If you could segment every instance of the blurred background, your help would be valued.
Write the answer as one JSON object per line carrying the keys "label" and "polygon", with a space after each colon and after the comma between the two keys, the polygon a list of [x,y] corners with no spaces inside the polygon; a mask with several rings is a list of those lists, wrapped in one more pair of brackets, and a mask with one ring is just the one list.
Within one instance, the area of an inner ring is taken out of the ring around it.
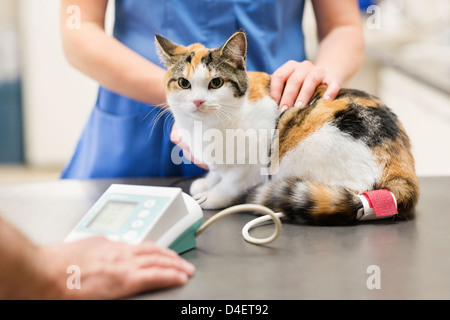
{"label": "blurred background", "polygon": [[[61,170],[70,158],[96,98],[97,84],[68,65],[63,55],[59,31],[59,0],[0,0],[0,182],[8,182],[57,179]],[[412,141],[418,176],[450,175],[450,49],[450,0],[395,0],[365,1],[359,0],[366,40],[366,60],[360,72],[345,86],[362,89],[378,96],[395,111],[404,125]],[[313,61],[317,45],[316,28],[310,0],[306,0],[304,28],[308,58]],[[114,1],[109,0],[106,28],[110,33],[114,22]]]}

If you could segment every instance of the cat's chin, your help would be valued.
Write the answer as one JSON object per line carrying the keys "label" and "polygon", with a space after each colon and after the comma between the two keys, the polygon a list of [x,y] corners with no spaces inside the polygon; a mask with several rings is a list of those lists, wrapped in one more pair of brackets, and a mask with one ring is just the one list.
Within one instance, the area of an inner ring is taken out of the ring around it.
{"label": "cat's chin", "polygon": [[209,111],[194,111],[192,112],[183,114],[185,119],[189,119],[192,121],[208,121],[206,122],[212,125],[220,123],[222,120],[221,118],[214,115],[213,112]]}
{"label": "cat's chin", "polygon": [[195,111],[191,113],[190,113],[185,117],[187,117],[193,121],[197,121],[202,120],[202,121],[207,120],[210,115],[208,113],[200,111]]}
{"label": "cat's chin", "polygon": [[210,115],[210,112],[201,110],[195,110],[190,113],[193,115],[199,117],[204,117],[208,115],[209,113]]}

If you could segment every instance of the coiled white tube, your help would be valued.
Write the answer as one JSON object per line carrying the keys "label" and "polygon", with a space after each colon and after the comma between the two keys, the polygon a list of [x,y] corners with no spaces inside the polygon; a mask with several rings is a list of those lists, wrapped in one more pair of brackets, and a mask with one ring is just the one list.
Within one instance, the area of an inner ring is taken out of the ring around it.
{"label": "coiled white tube", "polygon": [[[280,217],[285,216],[281,213],[276,213],[272,210],[264,206],[255,204],[244,204],[240,205],[237,205],[223,210],[213,216],[208,220],[200,226],[200,227],[196,232],[196,236],[198,236],[212,224],[221,219],[227,216],[235,213],[239,213],[253,211],[259,213],[264,214],[264,216],[254,219],[246,224],[242,230],[242,234],[245,240],[250,243],[259,245],[266,244],[273,242],[280,234],[282,229],[282,225]],[[275,231],[271,236],[264,238],[256,238],[249,235],[249,230],[253,227],[259,223],[264,222],[270,220],[271,218],[274,222],[275,226]],[[206,199],[203,198],[196,200],[200,203],[204,202]]]}

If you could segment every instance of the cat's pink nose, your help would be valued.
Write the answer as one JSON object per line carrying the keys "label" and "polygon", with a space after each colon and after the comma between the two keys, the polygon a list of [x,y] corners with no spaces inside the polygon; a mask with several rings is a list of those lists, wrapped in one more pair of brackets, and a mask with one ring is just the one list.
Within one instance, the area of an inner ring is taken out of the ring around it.
{"label": "cat's pink nose", "polygon": [[194,100],[193,102],[196,106],[198,108],[206,101],[204,100]]}

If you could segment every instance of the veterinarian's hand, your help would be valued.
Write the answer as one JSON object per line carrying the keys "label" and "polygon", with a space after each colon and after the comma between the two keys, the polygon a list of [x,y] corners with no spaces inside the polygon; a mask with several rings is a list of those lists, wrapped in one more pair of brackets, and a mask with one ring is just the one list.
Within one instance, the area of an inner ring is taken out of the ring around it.
{"label": "veterinarian's hand", "polygon": [[[194,266],[177,255],[174,251],[160,247],[149,242],[137,245],[132,245],[108,240],[103,237],[94,237],[41,249],[42,260],[50,264],[47,272],[57,279],[59,296],[54,298],[71,299],[114,299],[126,297],[142,292],[182,285],[186,283],[193,274],[195,270]],[[70,265],[78,266],[81,275],[79,289],[70,290],[67,286],[67,280],[70,275],[66,271]]]}
{"label": "veterinarian's hand", "polygon": [[196,159],[194,159],[190,152],[189,147],[184,143],[179,135],[178,130],[178,128],[176,122],[174,122],[170,136],[171,141],[180,147],[183,151],[183,156],[190,161],[199,167],[203,169],[208,170],[209,169],[207,165],[202,163]]}
{"label": "veterinarian's hand", "polygon": [[298,106],[303,107],[307,105],[311,98],[317,86],[322,83],[328,84],[328,88],[324,95],[324,99],[332,100],[336,97],[341,87],[342,81],[337,77],[331,74],[321,67],[315,65],[309,61],[298,62],[291,60],[286,63],[276,70],[271,76],[271,87],[270,92],[272,97],[279,105],[282,111],[294,106]]}

